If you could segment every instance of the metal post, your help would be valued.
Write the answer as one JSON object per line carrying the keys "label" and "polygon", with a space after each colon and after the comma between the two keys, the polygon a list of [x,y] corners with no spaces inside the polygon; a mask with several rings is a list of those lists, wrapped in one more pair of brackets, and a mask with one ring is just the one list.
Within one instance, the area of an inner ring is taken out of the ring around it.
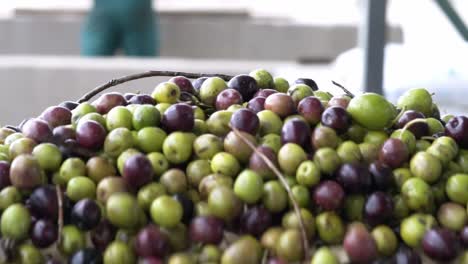
{"label": "metal post", "polygon": [[458,32],[462,37],[465,41],[468,41],[468,29],[464,22],[458,13],[454,8],[451,3],[447,0],[435,0],[438,5],[446,15]]}
{"label": "metal post", "polygon": [[383,94],[383,77],[384,55],[384,51],[386,39],[386,12],[387,0],[364,0],[364,14],[365,18],[359,30],[359,44],[363,51],[364,58],[363,69],[363,86],[365,91]]}

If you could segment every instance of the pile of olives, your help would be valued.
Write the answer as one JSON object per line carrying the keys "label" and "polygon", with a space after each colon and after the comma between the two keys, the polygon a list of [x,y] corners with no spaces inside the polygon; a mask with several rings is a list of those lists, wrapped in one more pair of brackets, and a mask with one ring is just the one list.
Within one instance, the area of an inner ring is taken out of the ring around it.
{"label": "pile of olives", "polygon": [[431,261],[443,263],[468,263],[468,116],[441,116],[429,93],[425,88],[406,91],[394,105],[380,95],[371,93],[334,95],[320,89],[312,79],[301,78],[291,83],[262,69],[225,80],[219,77],[204,77],[192,80],[180,75],[157,85],[151,94],[107,93],[90,102],[67,102],[48,108],[37,117],[26,120],[18,128],[4,127],[0,129],[0,263],[16,263],[193,264],[197,263],[244,264],[266,263],[271,264],[296,263],[324,264],[345,263],[419,263]]}

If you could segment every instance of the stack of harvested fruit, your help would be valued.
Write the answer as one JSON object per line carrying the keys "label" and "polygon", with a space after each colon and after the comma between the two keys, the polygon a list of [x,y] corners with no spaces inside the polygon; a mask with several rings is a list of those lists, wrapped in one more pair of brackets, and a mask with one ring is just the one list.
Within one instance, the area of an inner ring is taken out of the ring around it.
{"label": "stack of harvested fruit", "polygon": [[429,92],[424,89],[408,90],[394,105],[378,94],[366,93],[355,96],[344,88],[345,94],[335,96],[319,89],[313,80],[302,78],[290,85],[284,78],[273,78],[266,70],[256,70],[247,75],[202,77],[192,81],[180,75],[158,85],[151,94],[133,94],[105,93],[93,102],[86,101],[101,90],[138,77],[128,77],[110,82],[89,94],[77,103],[69,102],[47,108],[39,117],[26,120],[18,127],[0,128],[0,260],[9,263],[94,263],[117,264],[266,263],[270,264],[293,263],[419,263],[426,261],[468,263],[468,117],[441,116]]}

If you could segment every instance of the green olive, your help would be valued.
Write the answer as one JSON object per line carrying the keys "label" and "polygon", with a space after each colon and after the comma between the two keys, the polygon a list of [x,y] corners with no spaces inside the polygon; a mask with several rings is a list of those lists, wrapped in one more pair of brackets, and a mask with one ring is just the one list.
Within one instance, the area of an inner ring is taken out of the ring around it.
{"label": "green olive", "polygon": [[457,163],[461,168],[463,173],[468,173],[468,151],[467,151],[461,150],[463,151],[460,151],[459,155],[456,161]]}
{"label": "green olive", "polygon": [[271,252],[275,252],[275,247],[278,240],[284,230],[283,228],[275,226],[276,227],[271,227],[266,230],[262,235],[260,240],[263,247],[267,249]]}
{"label": "green olive", "polygon": [[[97,111],[96,107],[95,107],[88,102],[82,102],[84,103],[80,103],[76,108],[72,110],[72,116],[71,120],[73,125],[75,125],[78,123],[79,119],[89,113],[97,112]],[[8,138],[6,139],[5,140],[6,143]]]}
{"label": "green olive", "polygon": [[260,145],[265,146],[271,148],[277,154],[282,146],[281,142],[281,138],[279,135],[275,134],[268,134],[264,136],[263,136],[260,141]]}
{"label": "green olive", "polygon": [[169,239],[170,244],[171,248],[175,251],[181,251],[186,250],[189,245],[189,242],[187,228],[184,224],[180,223],[175,226],[176,227],[168,228],[163,227],[162,226],[161,231],[166,234]]}
{"label": "green olive", "polygon": [[214,135],[210,134],[204,134],[199,136],[195,139],[195,140],[193,144],[193,149],[195,154],[201,159],[210,159],[217,153],[221,152],[223,149],[223,144],[221,139]]}
{"label": "green olive", "polygon": [[192,146],[195,136],[195,135],[191,133],[181,132],[173,132],[166,137],[163,143],[163,152],[168,161],[173,164],[180,164],[188,161],[192,154]]}
{"label": "green olive", "polygon": [[170,169],[164,173],[160,178],[160,182],[165,188],[169,194],[173,194],[185,192],[187,190],[188,186],[187,177],[183,171],[179,169]]}
{"label": "green olive", "polygon": [[303,259],[304,249],[302,243],[301,234],[299,229],[288,229],[283,232],[278,239],[275,249],[276,254],[281,258],[289,262],[295,262]]}
{"label": "green olive", "polygon": [[232,154],[225,152],[221,152],[216,154],[215,154],[211,160],[211,170],[215,173],[219,173],[227,176],[234,177],[238,174],[241,168],[238,160]]}
{"label": "green olive", "polygon": [[443,172],[441,179],[442,181],[446,181],[450,176],[455,175],[453,174],[463,173],[463,169],[462,168],[458,163],[451,161],[450,161],[444,169]]}
{"label": "green olive", "polygon": [[298,183],[307,187],[312,187],[318,184],[320,180],[321,176],[319,167],[312,161],[308,160],[301,162],[296,172],[296,179]]}
{"label": "green olive", "polygon": [[153,152],[148,154],[147,153],[147,158],[148,158],[152,166],[155,176],[160,176],[166,171],[169,169],[169,162],[166,157],[162,153],[158,152]]}
{"label": "green olive", "polygon": [[361,195],[350,195],[345,197],[344,207],[345,213],[347,220],[352,221],[362,221],[363,217],[363,213],[365,201],[365,197]]}
{"label": "green olive", "polygon": [[55,171],[59,169],[62,162],[62,155],[58,147],[55,145],[51,143],[43,143],[38,145],[33,149],[32,153],[36,158],[38,161],[41,168],[48,171]]}
{"label": "green olive", "polygon": [[194,121],[194,127],[192,131],[196,136],[199,136],[208,133],[208,127],[207,123],[204,120],[196,119]]}
{"label": "green olive", "polygon": [[130,130],[133,128],[132,118],[132,114],[126,107],[122,106],[117,106],[113,108],[107,113],[106,122],[106,127],[108,131],[115,130],[113,129],[120,128],[126,128]]}
{"label": "green olive", "polygon": [[447,195],[451,201],[456,202],[463,205],[466,205],[468,201],[468,174],[462,174],[458,173],[460,174],[455,174],[449,177],[446,184],[446,191]]}
{"label": "green olive", "polygon": [[250,204],[256,203],[262,196],[262,192],[260,191],[263,187],[263,178],[254,171],[252,170],[246,169],[239,174],[236,179],[234,185],[234,191],[237,196],[244,202]]}
{"label": "green olive", "polygon": [[188,253],[177,253],[170,256],[168,262],[166,263],[171,264],[196,264],[196,259],[192,254]]}
{"label": "green olive", "polygon": [[195,160],[190,162],[187,166],[186,171],[187,178],[190,185],[195,188],[199,188],[198,187],[201,181],[204,177],[209,175],[212,174],[211,166],[209,160],[201,159],[197,160]]}
{"label": "green olive", "polygon": [[198,257],[198,262],[201,263],[213,262],[217,263],[220,261],[222,254],[221,250],[217,247],[218,246],[208,244],[208,245],[203,246],[200,253]]}
{"label": "green olive", "polygon": [[440,224],[445,227],[455,231],[459,231],[467,224],[468,218],[467,211],[465,207],[456,203],[448,202],[441,205],[438,210],[437,217]]}
{"label": "green olive", "polygon": [[344,141],[337,149],[337,153],[338,155],[341,159],[343,163],[356,163],[361,161],[362,157],[358,144],[357,144],[352,141]]}
{"label": "green olive", "polygon": [[111,159],[104,157],[98,156],[96,156],[89,159],[86,164],[86,169],[88,177],[94,181],[97,184],[103,179],[108,176],[110,176],[117,175],[117,171]]}
{"label": "green olive", "polygon": [[4,211],[6,209],[11,205],[16,203],[20,203],[22,200],[22,196],[20,192],[16,187],[12,186],[7,186],[0,191],[0,211]]}
{"label": "green olive", "polygon": [[445,128],[444,127],[440,121],[436,119],[431,117],[432,118],[426,118],[426,123],[428,124],[429,128],[429,134],[432,135],[433,135],[439,132],[443,132]]}
{"label": "green olive", "polygon": [[368,131],[364,137],[363,141],[367,143],[369,143],[374,144],[378,146],[382,146],[384,142],[388,139],[388,134],[383,131]]}
{"label": "green olive", "polygon": [[145,185],[141,188],[139,190],[137,196],[138,203],[142,209],[148,212],[150,208],[152,202],[157,198],[167,193],[165,187],[160,183],[155,182],[151,182],[151,183]]}
{"label": "green olive", "polygon": [[121,127],[122,128],[117,128],[109,132],[104,142],[104,152],[110,156],[114,158],[118,157],[121,153],[127,149],[131,148],[135,145],[135,141],[132,133],[129,129]]}
{"label": "green olive", "polygon": [[122,177],[111,176],[107,177],[106,177],[100,181],[97,187],[96,194],[97,192],[97,200],[102,203],[105,204],[111,195],[121,192],[125,192],[129,189],[128,188],[126,183]]}
{"label": "green olive", "polygon": [[62,232],[60,235],[61,236],[59,245],[58,246],[61,252],[62,252],[67,255],[71,255],[75,252],[86,247],[86,239],[85,234],[81,231],[75,226],[71,225],[68,225],[63,227]]}
{"label": "green olive", "polygon": [[204,113],[203,109],[198,106],[195,106],[193,107],[194,111],[194,118],[200,120],[204,121],[206,118],[205,111]]}
{"label": "green olive", "polygon": [[86,174],[86,166],[84,162],[81,159],[77,158],[67,158],[62,164],[60,168],[60,177],[66,185],[67,182],[74,177],[87,175]]}
{"label": "green olive", "polygon": [[40,251],[34,246],[30,244],[23,244],[19,247],[18,251],[20,252],[18,252],[20,263],[25,264],[39,264],[44,263],[44,258]]}
{"label": "green olive", "polygon": [[82,199],[88,198],[93,200],[96,196],[96,185],[90,178],[82,176],[71,178],[67,185],[66,191],[67,195],[71,200],[76,202]]}
{"label": "green olive", "polygon": [[296,105],[300,102],[299,101],[306,97],[315,95],[314,94],[314,90],[313,92],[312,88],[307,85],[303,84],[294,84],[288,89],[287,94],[290,95]]}
{"label": "green olive", "polygon": [[[301,217],[305,227],[305,229],[309,238],[310,239],[314,237],[315,233],[315,220],[312,214],[309,210],[302,208],[300,209],[301,215]],[[282,219],[282,225],[285,229],[289,229],[294,228],[300,230],[300,222],[297,215],[294,211],[290,211],[284,215]]]}
{"label": "green olive", "polygon": [[103,263],[106,264],[135,264],[137,260],[135,255],[133,251],[129,246],[129,245],[123,242],[119,241],[115,241],[108,245],[108,246],[104,252],[103,257]]}
{"label": "green olive", "polygon": [[370,143],[364,142],[359,144],[360,151],[364,161],[367,163],[371,163],[377,159],[379,154],[380,148],[378,145]]}
{"label": "green olive", "polygon": [[427,152],[417,152],[412,158],[410,162],[410,170],[413,175],[422,179],[428,183],[433,183],[437,181],[440,177],[442,172],[442,165],[438,159],[434,156]]}
{"label": "green olive", "polygon": [[262,201],[264,206],[270,211],[274,213],[280,212],[286,208],[288,203],[288,197],[286,191],[282,185],[276,180],[272,180],[265,183],[263,187],[263,196]]}
{"label": "green olive", "polygon": [[281,132],[282,127],[283,123],[281,119],[277,114],[272,111],[268,110],[264,110],[257,113],[260,123],[259,134],[262,136],[269,134],[278,134],[278,136]]}
{"label": "green olive", "polygon": [[339,260],[335,254],[327,247],[323,246],[316,250],[312,258],[311,263],[312,264],[340,264]]}
{"label": "green olive", "polygon": [[291,175],[295,175],[297,169],[302,162],[308,158],[305,152],[299,145],[292,143],[287,143],[281,147],[278,153],[278,162],[281,169],[286,173]]}
{"label": "green olive", "polygon": [[433,205],[433,195],[431,191],[430,187],[426,182],[419,178],[414,177],[407,180],[403,185],[401,189],[401,192],[406,203],[410,209],[417,211],[423,211],[427,212]]}
{"label": "green olive", "polygon": [[289,88],[289,82],[285,79],[281,77],[275,77],[274,80],[274,86],[277,91],[282,93],[286,93]]}
{"label": "green olive", "polygon": [[322,173],[328,174],[330,175],[338,169],[342,162],[340,158],[335,150],[331,148],[321,148],[316,151],[314,155],[314,160],[315,164],[317,164],[320,169]]}
{"label": "green olive", "polygon": [[132,195],[128,193],[122,192],[112,194],[107,200],[106,205],[106,215],[110,222],[114,225],[121,228],[133,228],[138,224],[138,220],[135,216],[139,214],[140,209],[137,199]]}
{"label": "green olive", "polygon": [[213,215],[210,210],[208,203],[204,201],[200,201],[195,204],[195,215],[198,216],[208,216]]}
{"label": "green olive", "polygon": [[260,263],[262,256],[262,249],[260,243],[254,238],[250,236],[243,236],[227,247],[227,248],[224,252],[221,258],[220,264],[235,264],[240,263],[251,264],[255,264]]}
{"label": "green olive", "polygon": [[206,122],[208,129],[209,133],[213,134],[217,136],[224,136],[229,133],[230,130],[229,125],[233,112],[232,111],[224,110],[220,110],[222,111],[217,111],[210,116]]}
{"label": "green olive", "polygon": [[392,230],[392,229],[385,225],[381,225],[376,227],[372,230],[372,236],[376,242],[378,251],[381,254],[385,256],[391,256],[396,252],[398,245],[398,240],[395,234]]}
{"label": "green olive", "polygon": [[394,170],[393,169],[394,180],[398,188],[399,186],[400,190],[401,188],[406,181],[414,176],[408,168],[398,168]]}
{"label": "green olive", "polygon": [[[310,205],[310,196],[311,196],[308,188],[304,186],[295,184],[297,185],[292,186],[291,189],[292,195],[294,198],[299,207],[304,208],[308,208]],[[293,208],[293,204],[291,199],[290,198],[289,203],[290,207]]]}
{"label": "green olive", "polygon": [[161,152],[162,150],[163,143],[167,136],[167,133],[163,130],[157,127],[144,127],[138,131],[136,139],[136,144],[140,150],[141,150],[145,153],[157,152]]}
{"label": "green olive", "polygon": [[412,133],[408,130],[398,129],[393,132],[390,137],[399,139],[403,141],[407,147],[409,151],[409,153],[415,153],[416,149],[416,139],[413,133]]}
{"label": "green olive", "polygon": [[341,243],[344,237],[345,233],[345,228],[343,223],[340,217],[334,212],[324,212],[319,214],[316,218],[316,226],[320,239],[329,244],[336,244]]}
{"label": "green olive", "polygon": [[6,208],[2,214],[0,221],[0,225],[1,233],[3,237],[10,238],[16,240],[20,240],[24,239],[28,236],[28,232],[31,225],[31,217],[29,212],[27,208],[22,205],[23,204],[13,204]]}
{"label": "green olive", "polygon": [[431,143],[429,141],[421,139],[420,139],[416,141],[416,152],[425,151],[431,146]]}
{"label": "green olive", "polygon": [[227,88],[227,86],[226,82],[222,79],[218,77],[211,77],[207,79],[206,79],[201,86],[199,92],[199,97],[204,104],[212,106],[215,102],[217,95]]}
{"label": "green olive", "polygon": [[[243,140],[242,138],[232,131],[227,134],[224,140],[223,145],[226,152],[234,156],[239,162],[244,164],[248,162],[253,151]],[[240,131],[243,137],[253,145],[256,146],[257,144],[256,137],[248,133]]]}
{"label": "green olive", "polygon": [[400,220],[408,216],[410,212],[410,210],[407,205],[404,198],[400,195],[395,195],[393,198],[394,210],[393,215],[396,219]]}
{"label": "green olive", "polygon": [[204,177],[200,183],[198,188],[200,195],[202,198],[206,198],[215,187],[222,186],[226,186],[231,188],[233,185],[233,178],[220,174],[211,174],[205,177]]}
{"label": "green olive", "polygon": [[445,167],[453,158],[453,152],[448,145],[438,144],[434,142],[429,148],[427,148],[426,152],[430,154],[434,157],[438,159],[439,163],[441,163],[441,165]]}
{"label": "green olive", "polygon": [[225,220],[228,221],[239,215],[242,209],[242,203],[236,195],[232,189],[225,186],[218,186],[213,189],[210,193],[208,199],[209,210],[213,215]]}
{"label": "green olive", "polygon": [[165,112],[172,104],[168,103],[158,103],[155,107],[160,113],[162,116]]}
{"label": "green olive", "polygon": [[132,121],[133,127],[137,130],[141,130],[142,128],[149,127],[153,127],[159,125],[160,119],[161,119],[161,115],[158,110],[154,106],[150,105],[137,105],[133,111],[132,114]]}
{"label": "green olive", "polygon": [[317,149],[327,147],[335,149],[339,144],[339,138],[336,132],[336,131],[331,128],[323,126],[317,126],[314,130],[311,136],[311,141],[314,148]]}
{"label": "green olive", "polygon": [[412,89],[407,91],[402,95],[398,99],[397,105],[399,109],[409,110],[413,110],[421,112],[426,116],[431,116],[432,112],[432,97],[430,93],[425,89],[421,88]]}
{"label": "green olive", "polygon": [[433,194],[434,198],[434,202],[438,205],[439,205],[447,201],[447,197],[445,193],[446,186],[446,182],[447,181],[441,180],[431,186],[431,190]]}
{"label": "green olive", "polygon": [[419,246],[426,231],[437,225],[435,218],[431,215],[423,214],[414,214],[402,220],[400,227],[400,236],[405,243],[409,246],[414,248]]}
{"label": "green olive", "polygon": [[150,213],[152,218],[154,222],[163,227],[171,228],[176,226],[181,221],[183,214],[183,210],[182,206],[178,201],[171,197],[166,195],[161,195],[153,201],[150,207]]}
{"label": "green olive", "polygon": [[273,89],[275,86],[275,84],[272,76],[267,70],[263,69],[257,69],[255,70],[250,72],[249,75],[255,79],[257,83],[258,87],[258,88],[263,89],[269,89],[267,88]]}
{"label": "green olive", "polygon": [[[151,95],[158,103],[167,103],[171,104],[176,103],[180,96],[180,89],[176,84],[169,82],[163,82],[158,85],[155,88]],[[163,114],[162,110],[160,114]]]}
{"label": "green olive", "polygon": [[364,138],[367,133],[366,129],[361,126],[357,124],[352,124],[348,129],[346,133],[345,132],[345,136],[354,142],[358,144],[362,143],[364,140]]}
{"label": "green olive", "polygon": [[353,120],[364,127],[371,130],[381,130],[385,128],[390,126],[392,121],[396,115],[395,107],[382,96],[374,93],[365,93],[363,94],[352,98],[348,105],[347,109],[348,113],[352,116]]}

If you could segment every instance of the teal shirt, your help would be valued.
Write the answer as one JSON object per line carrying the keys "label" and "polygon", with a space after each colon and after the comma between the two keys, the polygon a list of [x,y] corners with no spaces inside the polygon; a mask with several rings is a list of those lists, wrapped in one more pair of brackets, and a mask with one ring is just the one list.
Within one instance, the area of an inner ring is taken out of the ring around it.
{"label": "teal shirt", "polygon": [[87,18],[84,26],[82,32],[81,42],[82,54],[86,56],[108,56],[113,55],[120,47],[126,55],[133,56],[154,56],[158,54],[159,47],[156,16],[152,8],[152,0],[95,0],[94,6]]}

